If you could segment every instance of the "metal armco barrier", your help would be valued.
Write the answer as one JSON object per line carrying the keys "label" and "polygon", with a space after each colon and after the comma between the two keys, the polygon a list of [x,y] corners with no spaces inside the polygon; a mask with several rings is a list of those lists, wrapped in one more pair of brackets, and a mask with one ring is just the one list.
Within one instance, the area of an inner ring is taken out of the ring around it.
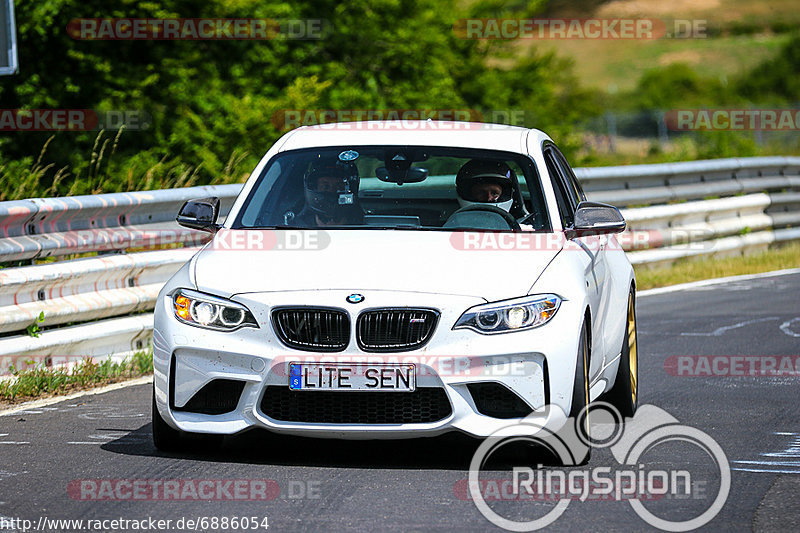
{"label": "metal armco barrier", "polygon": [[207,186],[178,189],[57,198],[31,199],[6,202],[0,202],[0,263],[45,257],[97,251],[124,250],[131,248],[167,245],[175,243],[201,244],[204,234],[180,228],[174,221],[176,212],[187,199],[213,196],[221,197],[223,213],[229,210],[242,185]]}
{"label": "metal armco barrier", "polygon": [[[155,298],[162,285],[208,238],[206,234],[179,227],[173,220],[181,204],[188,199],[218,195],[222,200],[222,215],[227,214],[242,185],[228,185],[63,198],[53,198],[0,202],[0,264],[95,252],[99,256],[0,269],[0,375],[21,356],[49,362],[72,356],[121,357],[147,348],[151,339]],[[761,157],[662,164],[574,169],[590,199],[620,206],[629,228],[618,237],[635,265],[669,264],[680,258],[763,249],[775,243],[800,239],[800,157]],[[45,329],[35,338],[24,333],[43,311]]]}

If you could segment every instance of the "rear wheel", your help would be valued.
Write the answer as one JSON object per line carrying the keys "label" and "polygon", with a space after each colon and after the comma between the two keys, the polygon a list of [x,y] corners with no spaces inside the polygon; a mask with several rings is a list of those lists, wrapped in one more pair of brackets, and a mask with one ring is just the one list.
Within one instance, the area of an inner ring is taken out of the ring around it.
{"label": "rear wheel", "polygon": [[625,335],[623,341],[620,359],[614,385],[607,395],[608,402],[617,408],[623,417],[632,417],[638,408],[638,350],[635,305],[635,293],[632,288],[629,296],[628,303]]}

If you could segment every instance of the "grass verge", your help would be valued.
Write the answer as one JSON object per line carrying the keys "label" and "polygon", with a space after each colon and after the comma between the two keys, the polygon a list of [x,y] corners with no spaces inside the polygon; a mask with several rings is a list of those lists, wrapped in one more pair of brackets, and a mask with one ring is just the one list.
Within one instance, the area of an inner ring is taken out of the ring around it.
{"label": "grass verge", "polygon": [[760,273],[784,269],[800,267],[800,243],[793,243],[760,253],[748,255],[739,255],[728,257],[682,260],[667,268],[654,268],[645,266],[635,267],[637,282],[637,290],[642,290],[714,278]]}
{"label": "grass verge", "polygon": [[80,361],[70,369],[58,367],[47,367],[40,364],[24,370],[10,369],[11,377],[0,381],[0,406],[5,406],[43,397],[66,394],[80,390],[84,390],[150,374],[153,372],[152,352],[138,352],[131,357],[115,363],[109,359],[98,363],[89,358]]}

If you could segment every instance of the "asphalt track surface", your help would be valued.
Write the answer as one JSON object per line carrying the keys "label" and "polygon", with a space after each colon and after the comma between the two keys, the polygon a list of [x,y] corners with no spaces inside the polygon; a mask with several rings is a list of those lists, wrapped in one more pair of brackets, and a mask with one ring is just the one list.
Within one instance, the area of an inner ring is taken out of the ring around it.
{"label": "asphalt track surface", "polygon": [[[269,531],[497,531],[463,492],[476,442],[457,435],[410,441],[379,442],[337,441],[279,437],[255,431],[227,440],[220,453],[162,454],[151,445],[150,385],[139,385],[0,417],[0,517],[30,519],[35,529],[41,518],[84,520],[83,528],[51,526],[50,530],[90,530],[87,520],[140,519],[172,520],[168,531],[188,530],[185,519],[236,517],[268,518]],[[732,469],[730,493],[719,514],[701,529],[716,531],[800,531],[800,377],[796,375],[758,375],[759,369],[775,364],[777,370],[800,355],[800,273],[733,282],[642,296],[638,302],[641,404],[653,404],[686,425],[702,430],[720,444]],[[671,442],[647,452],[639,462],[668,471],[691,471],[694,485],[691,496],[667,497],[650,503],[652,511],[666,520],[690,519],[711,505],[721,479],[709,456],[683,442]],[[214,480],[221,499],[234,489],[219,486],[219,480],[266,480],[266,500],[259,491],[255,501],[193,499],[142,501],[123,491],[112,500],[94,501],[92,491],[81,493],[81,480],[189,480],[196,489],[200,480]],[[628,501],[590,500],[573,502],[547,530],[626,531],[657,530],[636,514]],[[535,519],[553,507],[551,502],[500,501],[490,504],[500,515],[514,519]],[[608,449],[595,449],[588,468],[617,465]],[[11,524],[0,519],[0,531],[22,530],[19,521]],[[208,522],[197,530],[222,531],[235,530]],[[121,524],[106,522],[101,529],[110,531]],[[723,375],[732,371],[754,375]]]}

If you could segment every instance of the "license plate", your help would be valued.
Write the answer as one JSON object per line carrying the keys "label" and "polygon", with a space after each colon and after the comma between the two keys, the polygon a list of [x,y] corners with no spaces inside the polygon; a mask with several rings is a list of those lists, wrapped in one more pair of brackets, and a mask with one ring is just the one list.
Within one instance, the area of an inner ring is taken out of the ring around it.
{"label": "license plate", "polygon": [[416,386],[415,364],[377,364],[343,363],[328,364],[320,363],[289,363],[289,386],[291,390],[306,391],[322,390],[327,391],[414,391]]}

